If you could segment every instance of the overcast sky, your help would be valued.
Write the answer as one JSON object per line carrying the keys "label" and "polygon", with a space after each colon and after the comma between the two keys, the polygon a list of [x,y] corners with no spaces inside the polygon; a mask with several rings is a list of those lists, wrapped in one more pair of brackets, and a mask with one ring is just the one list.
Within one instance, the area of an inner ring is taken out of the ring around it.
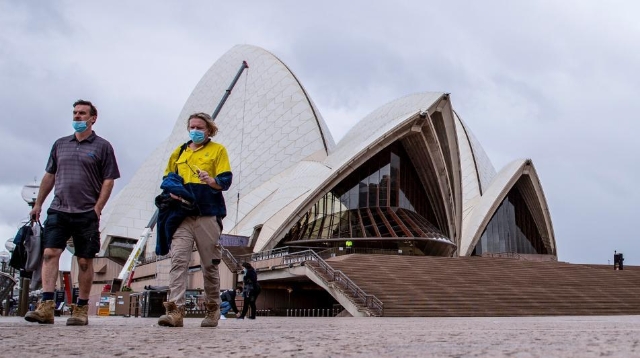
{"label": "overcast sky", "polygon": [[638,167],[640,95],[640,3],[632,1],[379,1],[265,1],[245,2],[199,1],[121,1],[93,2],[0,0],[0,203],[0,237],[3,242],[14,235],[29,209],[20,196],[21,186],[41,180],[52,143],[59,137],[71,134],[71,104],[78,98],[93,100],[100,113],[94,130],[113,143],[122,173],[115,190],[121,189],[148,155],[169,134],[186,99],[210,66],[235,44],[254,44],[274,53],[296,74],[318,107],[337,142],[361,118],[387,102],[414,92],[439,91],[451,93],[452,104],[483,146],[498,171],[515,158],[531,158],[538,171],[551,212],[560,261],[607,264],[615,250],[624,252],[626,265],[640,265],[640,243],[635,225],[639,218]]}

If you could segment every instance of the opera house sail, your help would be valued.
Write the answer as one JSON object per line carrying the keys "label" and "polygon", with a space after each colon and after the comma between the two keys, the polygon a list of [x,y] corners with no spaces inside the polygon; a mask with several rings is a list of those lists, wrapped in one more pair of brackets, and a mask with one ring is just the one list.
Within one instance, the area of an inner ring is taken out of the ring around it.
{"label": "opera house sail", "polygon": [[[154,212],[154,197],[158,194],[165,163],[171,151],[187,139],[185,124],[188,115],[195,112],[212,113],[243,60],[249,64],[215,120],[220,130],[213,140],[226,145],[234,174],[234,183],[225,196],[228,214],[224,221],[224,234],[250,237],[253,253],[285,246],[320,249],[343,246],[348,240],[352,248],[434,256],[465,256],[507,253],[557,256],[553,225],[540,181],[531,159],[519,159],[496,171],[476,138],[454,109],[450,93],[432,92],[411,94],[382,105],[360,121],[336,144],[320,112],[299,80],[283,62],[266,50],[251,45],[237,45],[218,59],[197,84],[184,106],[169,137],[162,141],[103,213],[102,228],[102,256],[135,242]],[[153,254],[155,239],[152,235],[145,251]]]}

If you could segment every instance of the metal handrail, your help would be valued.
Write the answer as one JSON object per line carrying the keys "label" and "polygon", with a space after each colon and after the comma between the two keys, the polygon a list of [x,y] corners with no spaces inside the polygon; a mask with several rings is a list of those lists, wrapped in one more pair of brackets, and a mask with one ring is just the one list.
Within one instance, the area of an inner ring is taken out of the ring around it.
{"label": "metal handrail", "polygon": [[366,254],[371,255],[375,254],[382,255],[405,256],[412,256],[411,254],[405,251],[388,249],[379,249],[367,248],[353,247],[349,248],[345,247],[341,249],[338,247],[331,247],[319,252],[325,254],[328,259],[331,253],[337,256],[345,255],[350,254]]}
{"label": "metal handrail", "polygon": [[138,265],[142,265],[151,263],[171,258],[169,254],[165,255],[157,255],[154,253],[150,254],[152,255],[148,255],[139,259],[138,261]]}
{"label": "metal handrail", "polygon": [[236,259],[231,253],[229,250],[222,246],[221,247],[221,255],[223,258],[225,257],[229,259],[235,266],[235,270],[241,270],[242,268],[241,264]]}
{"label": "metal handrail", "polygon": [[[341,250],[337,247],[332,247],[319,252],[322,258],[328,258],[332,256],[338,256],[348,254],[370,254],[393,255],[407,255],[407,253],[398,252],[398,250],[384,249],[358,248],[344,248]],[[249,254],[238,256],[240,258],[247,261],[251,261],[255,262],[277,258],[297,252],[309,251],[311,249],[302,249],[294,247],[285,246]]]}
{"label": "metal handrail", "polygon": [[278,258],[289,254],[290,248],[288,247],[281,247],[273,249],[258,252],[244,255],[237,256],[244,261],[252,261],[254,262]]}
{"label": "metal handrail", "polygon": [[[378,316],[382,316],[383,310],[383,302],[373,295],[368,294],[358,286],[351,280],[342,271],[333,269],[329,264],[313,250],[306,250],[304,251],[290,254],[285,257],[283,261],[284,264],[289,264],[299,262],[313,261],[317,263],[319,269],[323,270],[325,275],[331,279],[331,282],[337,283],[343,290],[351,295],[354,299],[359,300],[361,304]],[[319,275],[322,280],[324,281],[324,277]],[[330,282],[324,282],[328,284]],[[315,268],[311,266],[307,266],[310,267]]]}

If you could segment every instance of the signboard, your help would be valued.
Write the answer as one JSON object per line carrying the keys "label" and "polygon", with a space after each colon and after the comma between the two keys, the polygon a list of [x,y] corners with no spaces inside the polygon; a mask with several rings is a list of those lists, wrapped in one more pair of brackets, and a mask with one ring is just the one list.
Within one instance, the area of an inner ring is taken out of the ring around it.
{"label": "signboard", "polygon": [[249,244],[249,237],[245,236],[230,235],[226,234],[221,234],[220,239],[220,244],[223,246],[248,246]]}
{"label": "signboard", "polygon": [[111,298],[107,295],[104,295],[100,297],[100,301],[98,303],[98,307],[97,314],[100,316],[109,316],[110,314],[109,299]]}

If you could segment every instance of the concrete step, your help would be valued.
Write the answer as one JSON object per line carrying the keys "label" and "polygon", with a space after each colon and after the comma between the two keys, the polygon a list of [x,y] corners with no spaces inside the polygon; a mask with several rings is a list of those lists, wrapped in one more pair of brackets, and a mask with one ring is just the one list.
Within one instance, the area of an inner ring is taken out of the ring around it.
{"label": "concrete step", "polygon": [[623,271],[615,271],[599,265],[584,265],[550,261],[540,262],[523,261],[506,258],[489,258],[471,257],[455,258],[372,255],[354,255],[343,256],[340,261],[327,261],[333,268],[341,271],[366,292],[375,296],[383,302],[385,309],[384,316],[499,316],[640,314],[640,268],[630,266]]}

